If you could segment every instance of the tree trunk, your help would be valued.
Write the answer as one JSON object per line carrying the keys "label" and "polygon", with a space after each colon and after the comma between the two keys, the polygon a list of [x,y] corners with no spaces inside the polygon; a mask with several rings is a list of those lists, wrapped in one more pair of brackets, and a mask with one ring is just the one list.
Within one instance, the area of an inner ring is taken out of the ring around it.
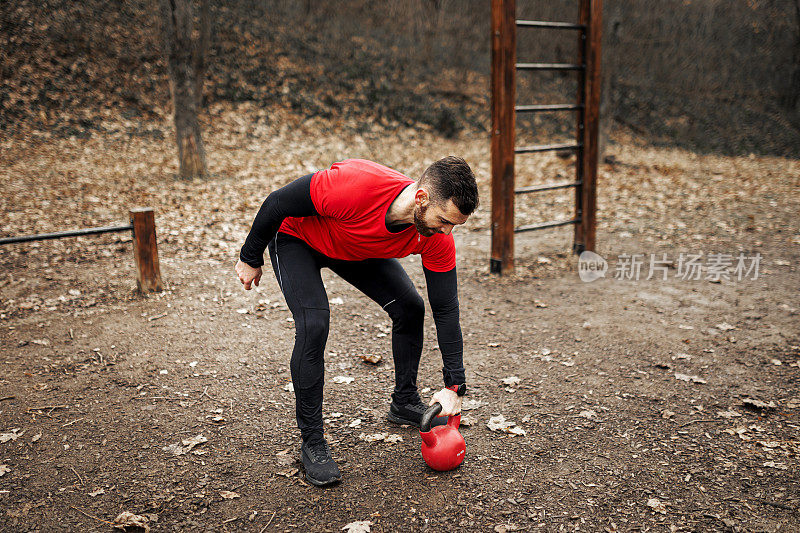
{"label": "tree trunk", "polygon": [[200,0],[199,36],[198,45],[194,47],[193,60],[195,66],[196,84],[196,101],[198,110],[203,109],[203,89],[206,66],[206,59],[212,33],[210,11],[210,4],[209,0]]}
{"label": "tree trunk", "polygon": [[793,66],[790,83],[782,100],[784,107],[791,112],[799,112],[798,105],[800,102],[800,0],[795,0],[794,4],[796,25],[795,26],[796,35],[793,53]]}
{"label": "tree trunk", "polygon": [[192,39],[193,11],[190,0],[160,0],[165,54],[167,58],[171,92],[174,106],[174,117],[179,157],[179,176],[188,179],[205,176],[207,172],[205,153],[197,117],[198,103],[197,91],[198,87],[195,44]]}

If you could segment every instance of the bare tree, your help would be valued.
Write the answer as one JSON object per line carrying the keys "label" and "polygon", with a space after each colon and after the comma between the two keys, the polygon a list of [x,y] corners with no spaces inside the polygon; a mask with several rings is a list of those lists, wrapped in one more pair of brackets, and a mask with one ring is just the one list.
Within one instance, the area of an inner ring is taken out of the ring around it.
{"label": "bare tree", "polygon": [[791,111],[799,111],[798,106],[800,103],[800,0],[795,0],[794,4],[795,12],[795,41],[793,53],[793,69],[790,82],[786,92],[782,98],[784,106]]}
{"label": "bare tree", "polygon": [[193,39],[194,15],[191,0],[160,0],[164,51],[166,56],[174,109],[174,118],[179,157],[179,175],[183,178],[203,177],[207,174],[206,159],[197,114],[202,101],[202,75],[205,65],[205,56],[210,36],[210,25],[208,13],[208,0],[201,0],[201,26],[199,39]]}

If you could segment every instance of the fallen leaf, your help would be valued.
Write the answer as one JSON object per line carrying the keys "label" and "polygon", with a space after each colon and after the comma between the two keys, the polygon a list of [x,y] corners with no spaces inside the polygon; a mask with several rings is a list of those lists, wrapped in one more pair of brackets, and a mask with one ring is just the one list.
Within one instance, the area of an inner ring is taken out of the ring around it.
{"label": "fallen leaf", "polygon": [[773,461],[769,461],[764,463],[763,462],[763,466],[782,470],[788,470],[788,466],[784,463],[777,463]]}
{"label": "fallen leaf", "polygon": [[0,464],[0,477],[1,477],[12,470],[10,468],[9,466],[4,464]]}
{"label": "fallen leaf", "polygon": [[347,376],[336,376],[332,379],[333,383],[342,384],[348,384],[353,382],[355,378]]}
{"label": "fallen leaf", "polygon": [[690,375],[678,373],[675,373],[675,378],[682,381],[691,382],[702,384],[708,383],[707,381],[700,377],[695,375]]}
{"label": "fallen leaf", "polygon": [[177,443],[169,445],[162,449],[175,455],[184,455],[190,452],[197,445],[207,442],[207,438],[201,434],[189,439],[182,440],[180,444]]}
{"label": "fallen leaf", "polygon": [[738,436],[742,440],[746,441],[750,441],[751,437],[746,434],[748,430],[746,427],[739,427],[735,428],[728,428],[723,431],[729,434]]}
{"label": "fallen leaf", "polygon": [[298,473],[299,469],[295,468],[285,470],[276,472],[276,475],[279,475],[288,478],[293,476]]}
{"label": "fallen leaf", "polygon": [[583,410],[577,415],[580,417],[586,418],[592,420],[597,418],[597,413],[593,410]]}
{"label": "fallen leaf", "polygon": [[486,426],[492,431],[504,432],[516,435],[525,435],[526,433],[524,429],[517,427],[515,422],[507,421],[503,415],[498,415],[490,418]]}
{"label": "fallen leaf", "polygon": [[285,466],[291,465],[295,462],[295,458],[289,455],[284,455],[279,453],[278,455],[277,453],[277,460],[278,464]]}
{"label": "fallen leaf", "polygon": [[20,428],[13,428],[8,432],[4,433],[0,433],[0,443],[4,443],[10,441],[16,441],[19,437],[25,433],[25,431],[20,431]]}
{"label": "fallen leaf", "polygon": [[359,357],[362,361],[366,363],[377,364],[382,360],[382,356],[380,355],[373,354],[371,355],[360,355]]}
{"label": "fallen leaf", "polygon": [[742,416],[741,414],[731,409],[730,410],[722,411],[717,412],[717,416],[728,419]]}
{"label": "fallen leaf", "polygon": [[721,331],[728,331],[736,329],[736,327],[727,323],[728,322],[722,322],[724,323],[717,324],[715,327]]}
{"label": "fallen leaf", "polygon": [[241,496],[237,493],[232,491],[222,490],[221,490],[219,494],[224,499],[233,499],[238,498]]}
{"label": "fallen leaf", "polygon": [[675,416],[675,413],[669,410],[666,410],[666,409],[661,412],[661,417],[664,419],[669,419]]}
{"label": "fallen leaf", "polygon": [[356,418],[358,419],[355,419],[348,424],[348,427],[353,428],[359,427],[361,425],[362,421],[360,418]]}
{"label": "fallen leaf", "polygon": [[471,417],[471,416],[467,415],[461,417],[460,424],[462,426],[468,427],[472,426],[476,424],[476,420]]}
{"label": "fallen leaf", "polygon": [[483,402],[473,399],[468,399],[462,403],[462,411],[469,410],[473,410],[479,408],[483,405]]}
{"label": "fallen leaf", "polygon": [[348,531],[346,533],[370,533],[371,529],[370,529],[373,524],[371,521],[356,521],[347,524],[340,529]]}
{"label": "fallen leaf", "polygon": [[138,515],[126,511],[119,514],[113,521],[113,527],[119,529],[123,529],[136,527],[144,529],[145,533],[149,533],[150,529],[149,524],[149,519],[146,517]]}
{"label": "fallen leaf", "polygon": [[290,392],[293,392],[294,390],[293,383],[289,382],[290,383],[285,384],[283,388],[283,390]]}
{"label": "fallen leaf", "polygon": [[751,398],[746,398],[741,401],[746,406],[758,409],[774,409],[778,406],[772,401],[768,403],[757,399]]}
{"label": "fallen leaf", "polygon": [[96,491],[88,493],[89,496],[94,497],[105,493],[104,488],[100,488],[96,490]]}
{"label": "fallen leaf", "polygon": [[359,439],[370,443],[380,441],[384,441],[390,444],[402,441],[402,437],[400,435],[385,433],[368,434],[362,433],[359,435]]}
{"label": "fallen leaf", "polygon": [[344,303],[343,299],[340,297],[335,297],[331,299],[330,299],[329,303],[333,305],[343,305]]}
{"label": "fallen leaf", "polygon": [[647,506],[654,510],[652,511],[658,512],[662,514],[667,514],[666,508],[662,502],[656,498],[650,498],[647,502]]}
{"label": "fallen leaf", "polygon": [[520,379],[516,376],[510,376],[502,379],[502,383],[506,385],[511,386],[520,383]]}

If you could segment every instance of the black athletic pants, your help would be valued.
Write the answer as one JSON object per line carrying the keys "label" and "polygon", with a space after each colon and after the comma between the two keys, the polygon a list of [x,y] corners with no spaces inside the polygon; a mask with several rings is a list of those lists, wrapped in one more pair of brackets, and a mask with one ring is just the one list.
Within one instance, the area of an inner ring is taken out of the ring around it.
{"label": "black athletic pants", "polygon": [[423,341],[424,302],[397,259],[369,259],[361,261],[348,261],[329,258],[315,250],[302,240],[279,231],[268,246],[273,269],[286,301],[293,315],[296,331],[290,367],[296,400],[296,416],[303,440],[322,438],[323,422],[322,412],[325,346],[328,334],[330,313],[328,300],[321,277],[321,267],[327,267],[354,286],[387,311],[393,322],[392,335],[392,348],[395,370],[395,387],[391,398],[400,404],[419,399],[416,383]]}

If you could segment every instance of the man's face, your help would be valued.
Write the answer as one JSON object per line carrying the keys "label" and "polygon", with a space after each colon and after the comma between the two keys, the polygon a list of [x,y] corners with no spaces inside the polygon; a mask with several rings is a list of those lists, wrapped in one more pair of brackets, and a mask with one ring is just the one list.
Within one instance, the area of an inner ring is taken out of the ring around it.
{"label": "man's face", "polygon": [[445,202],[431,202],[427,193],[424,189],[419,189],[415,198],[414,220],[414,224],[418,233],[423,236],[428,237],[432,236],[437,233],[448,235],[452,232],[454,226],[463,224],[468,220],[468,215],[463,215],[450,198]]}

